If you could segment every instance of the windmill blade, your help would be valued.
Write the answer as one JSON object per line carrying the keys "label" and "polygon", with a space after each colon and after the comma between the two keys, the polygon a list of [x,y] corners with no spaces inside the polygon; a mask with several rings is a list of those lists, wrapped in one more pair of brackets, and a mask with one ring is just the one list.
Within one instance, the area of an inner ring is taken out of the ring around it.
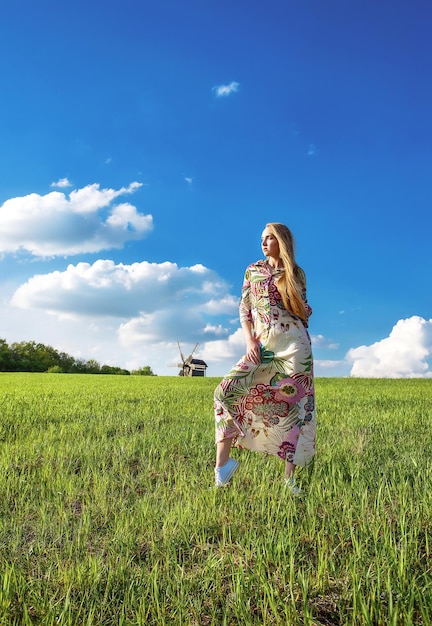
{"label": "windmill blade", "polygon": [[178,346],[181,358],[184,364],[185,360],[184,355],[183,355],[179,341],[177,341]]}
{"label": "windmill blade", "polygon": [[199,345],[199,343],[196,343],[191,353],[189,358],[191,358],[194,353],[198,347]]}

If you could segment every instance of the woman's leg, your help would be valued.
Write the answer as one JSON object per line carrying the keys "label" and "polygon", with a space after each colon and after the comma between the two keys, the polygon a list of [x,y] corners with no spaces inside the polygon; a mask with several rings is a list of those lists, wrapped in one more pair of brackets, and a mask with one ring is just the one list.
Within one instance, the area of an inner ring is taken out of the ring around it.
{"label": "woman's leg", "polygon": [[293,463],[288,461],[286,461],[285,470],[285,478],[286,480],[291,479],[293,480],[296,467],[297,466]]}
{"label": "woman's leg", "polygon": [[228,439],[224,439],[216,444],[216,468],[223,467],[228,461],[232,444],[232,438]]}

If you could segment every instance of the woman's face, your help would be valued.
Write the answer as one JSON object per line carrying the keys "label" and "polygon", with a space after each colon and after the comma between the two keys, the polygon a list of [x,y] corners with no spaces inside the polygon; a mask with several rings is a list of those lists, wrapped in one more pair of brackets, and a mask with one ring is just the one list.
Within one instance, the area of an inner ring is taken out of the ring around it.
{"label": "woman's face", "polygon": [[279,258],[279,245],[276,237],[272,234],[268,228],[265,228],[262,234],[261,239],[261,244],[263,252],[266,257],[271,257],[277,259]]}

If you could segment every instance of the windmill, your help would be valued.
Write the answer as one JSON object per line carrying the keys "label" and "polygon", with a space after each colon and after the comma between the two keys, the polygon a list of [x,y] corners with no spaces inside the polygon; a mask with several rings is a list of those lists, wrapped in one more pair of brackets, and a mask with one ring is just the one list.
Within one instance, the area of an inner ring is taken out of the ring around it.
{"label": "windmill", "polygon": [[192,357],[199,345],[197,342],[194,347],[189,356],[185,359],[179,342],[177,341],[178,346],[181,359],[182,362],[175,365],[180,368],[179,376],[190,376],[194,377],[199,376],[204,377],[207,365],[204,361]]}

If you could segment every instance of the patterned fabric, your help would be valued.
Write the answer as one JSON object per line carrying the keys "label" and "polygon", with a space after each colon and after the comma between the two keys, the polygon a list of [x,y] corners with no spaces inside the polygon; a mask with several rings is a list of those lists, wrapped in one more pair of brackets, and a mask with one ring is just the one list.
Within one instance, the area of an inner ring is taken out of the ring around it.
{"label": "patterned fabric", "polygon": [[[315,440],[316,424],[312,351],[309,335],[305,324],[296,316],[285,309],[276,286],[277,281],[283,270],[274,269],[265,261],[259,261],[246,268],[240,306],[240,321],[247,320],[252,322],[255,334],[261,344],[261,364],[253,364],[244,356],[223,379],[216,389],[214,399],[216,434],[216,442],[231,438],[235,446],[277,456],[300,466],[308,466],[315,453]],[[299,267],[298,276],[304,287],[303,296],[309,316],[312,311],[306,300],[306,283],[303,271]]]}

